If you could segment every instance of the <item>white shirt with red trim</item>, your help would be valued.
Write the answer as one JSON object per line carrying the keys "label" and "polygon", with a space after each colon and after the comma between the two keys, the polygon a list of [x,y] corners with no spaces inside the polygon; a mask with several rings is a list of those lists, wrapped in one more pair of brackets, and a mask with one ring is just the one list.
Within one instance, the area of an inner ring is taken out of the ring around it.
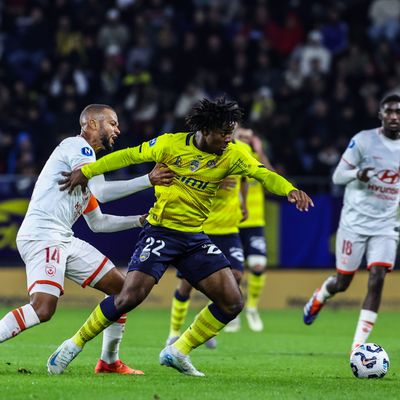
{"label": "white shirt with red trim", "polygon": [[374,168],[372,177],[366,183],[355,178],[346,184],[343,207],[340,220],[340,226],[359,234],[371,236],[380,235],[399,235],[394,229],[399,225],[397,214],[400,198],[400,140],[391,140],[384,136],[380,128],[362,131],[353,137],[343,155],[341,163],[345,162],[352,168],[362,169],[370,167]]}
{"label": "white shirt with red trim", "polygon": [[88,163],[96,161],[95,151],[82,136],[66,138],[59,144],[50,156],[40,174],[36,183],[27,212],[17,235],[17,240],[43,240],[70,241],[73,235],[72,226],[85,210],[91,196],[89,189],[82,191],[80,186],[76,187],[70,196],[67,191],[61,191],[58,182],[62,177],[61,172],[74,170]]}

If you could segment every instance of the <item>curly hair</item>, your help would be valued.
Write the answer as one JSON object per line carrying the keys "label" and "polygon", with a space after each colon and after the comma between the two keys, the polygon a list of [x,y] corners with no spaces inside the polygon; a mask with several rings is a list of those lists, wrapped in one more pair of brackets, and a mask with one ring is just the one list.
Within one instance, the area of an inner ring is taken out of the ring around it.
{"label": "curly hair", "polygon": [[192,109],[185,119],[186,123],[191,131],[198,131],[207,132],[219,129],[222,129],[227,126],[241,121],[243,114],[243,110],[238,105],[237,101],[227,101],[225,97],[221,97],[213,101],[211,101],[205,98],[199,101]]}

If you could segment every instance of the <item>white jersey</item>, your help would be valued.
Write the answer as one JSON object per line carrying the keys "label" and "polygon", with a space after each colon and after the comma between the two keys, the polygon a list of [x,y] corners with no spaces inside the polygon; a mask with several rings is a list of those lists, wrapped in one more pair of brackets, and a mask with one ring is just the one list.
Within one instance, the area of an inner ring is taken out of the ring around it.
{"label": "white jersey", "polygon": [[343,155],[343,160],[353,167],[360,169],[369,167],[374,168],[374,175],[366,182],[355,179],[348,183],[345,190],[343,207],[340,220],[340,226],[358,234],[371,236],[380,235],[398,235],[395,229],[398,225],[397,214],[400,197],[400,140],[391,140],[384,136],[380,128],[362,131],[354,136]]}
{"label": "white jersey", "polygon": [[37,180],[26,215],[18,232],[17,240],[45,240],[70,241],[73,235],[72,226],[85,210],[90,198],[90,192],[88,188],[82,193],[81,186],[76,187],[70,196],[67,190],[62,192],[58,183],[62,177],[61,172],[74,170],[88,163],[96,161],[95,151],[82,136],[66,138],[59,144],[48,159]]}

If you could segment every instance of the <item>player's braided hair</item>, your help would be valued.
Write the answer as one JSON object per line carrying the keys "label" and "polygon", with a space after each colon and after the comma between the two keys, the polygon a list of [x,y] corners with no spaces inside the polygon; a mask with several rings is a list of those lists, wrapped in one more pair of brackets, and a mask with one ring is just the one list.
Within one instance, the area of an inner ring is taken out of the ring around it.
{"label": "player's braided hair", "polygon": [[223,128],[228,125],[232,125],[236,122],[240,122],[243,115],[243,110],[238,105],[237,101],[228,101],[225,97],[221,97],[213,101],[211,101],[205,98],[201,100],[195,105],[187,116],[185,120],[188,126],[191,131],[200,131],[207,132]]}

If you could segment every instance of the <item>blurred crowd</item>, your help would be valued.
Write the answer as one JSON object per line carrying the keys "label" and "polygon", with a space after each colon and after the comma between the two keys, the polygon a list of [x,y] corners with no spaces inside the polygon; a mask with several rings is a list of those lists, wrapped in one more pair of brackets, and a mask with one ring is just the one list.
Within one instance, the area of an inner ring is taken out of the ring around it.
{"label": "blurred crowd", "polygon": [[[238,101],[245,111],[244,125],[252,128],[262,138],[271,161],[278,171],[288,176],[329,176],[351,136],[360,130],[379,126],[377,116],[380,97],[388,91],[397,90],[400,84],[400,0],[286,0],[173,0],[3,0],[0,5],[0,174],[34,175],[39,172],[51,151],[62,138],[79,133],[79,112],[88,103],[106,103],[115,107],[119,115],[122,134],[117,147],[132,146],[162,133],[185,130],[184,117],[196,101],[205,96],[213,98],[223,95]],[[138,166],[133,172],[142,172]]]}

